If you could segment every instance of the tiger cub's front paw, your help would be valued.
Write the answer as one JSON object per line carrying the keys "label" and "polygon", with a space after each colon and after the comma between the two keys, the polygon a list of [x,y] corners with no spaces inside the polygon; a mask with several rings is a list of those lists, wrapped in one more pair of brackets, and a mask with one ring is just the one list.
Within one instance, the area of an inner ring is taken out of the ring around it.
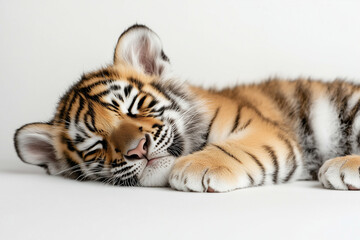
{"label": "tiger cub's front paw", "polygon": [[177,160],[169,177],[169,182],[171,187],[177,190],[184,191],[207,192],[225,192],[244,187],[248,187],[251,183],[246,173],[242,174],[241,170],[233,171],[231,164],[227,165],[215,158],[213,158],[204,154],[192,154]]}
{"label": "tiger cub's front paw", "polygon": [[319,180],[325,188],[344,190],[360,190],[360,156],[351,155],[349,156],[340,157],[332,159],[326,161],[320,169],[318,176]]}

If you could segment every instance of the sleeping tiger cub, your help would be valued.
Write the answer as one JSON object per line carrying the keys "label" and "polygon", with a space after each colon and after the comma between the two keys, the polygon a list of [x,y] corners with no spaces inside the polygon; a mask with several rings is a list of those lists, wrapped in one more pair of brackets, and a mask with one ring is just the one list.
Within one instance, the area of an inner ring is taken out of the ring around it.
{"label": "sleeping tiger cub", "polygon": [[300,79],[293,81],[274,79],[258,84],[245,85],[219,90],[208,90],[185,83],[173,76],[168,57],[164,53],[160,39],[152,30],[142,25],[134,25],[120,35],[115,49],[113,65],[84,75],[68,91],[60,100],[54,117],[50,122],[26,124],[15,133],[15,147],[20,158],[25,162],[43,167],[50,175],[58,175],[79,180],[94,180],[115,185],[130,186],[169,186],[180,191],[213,192],[224,192],[248,187],[282,183],[298,180],[318,179],[325,188],[347,190],[360,189],[360,126],[360,86],[340,81],[329,83]]}

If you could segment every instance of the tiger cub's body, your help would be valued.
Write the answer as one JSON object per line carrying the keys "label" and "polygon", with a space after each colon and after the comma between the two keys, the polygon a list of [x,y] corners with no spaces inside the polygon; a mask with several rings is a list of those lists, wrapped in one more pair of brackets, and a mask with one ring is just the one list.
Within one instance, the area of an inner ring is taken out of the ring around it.
{"label": "tiger cub's body", "polygon": [[358,86],[340,81],[329,83],[299,79],[292,81],[274,79],[258,84],[246,85],[220,90],[209,90],[183,83],[173,77],[167,56],[163,52],[160,41],[156,34],[145,26],[135,25],[121,35],[115,50],[114,65],[85,75],[61,99],[54,117],[50,122],[29,124],[19,129],[15,136],[15,146],[20,157],[23,161],[45,167],[50,174],[80,179],[96,180],[116,185],[170,186],[178,190],[189,191],[222,192],[246,187],[282,183],[296,180],[319,179],[325,187],[337,189],[360,189],[359,169],[360,163],[360,129],[360,120],[358,116],[360,105],[360,91]]}
{"label": "tiger cub's body", "polygon": [[[238,181],[245,185],[235,183],[234,188],[287,182],[294,180],[313,180],[318,179],[318,171],[325,161],[336,157],[360,153],[360,119],[357,119],[357,113],[360,107],[360,94],[359,87],[342,81],[337,81],[330,83],[300,79],[292,81],[273,79],[259,84],[239,86],[218,91],[208,90],[192,87],[194,93],[207,103],[207,108],[212,118],[210,124],[207,151],[198,152],[184,158],[198,158],[200,162],[207,158],[210,163],[215,163],[214,168],[224,167],[223,174],[230,175],[234,172],[241,171],[243,179]],[[341,183],[345,180],[339,167],[339,180],[344,189],[353,186],[359,177],[359,164],[354,164],[354,177],[346,183]],[[341,185],[332,186],[330,180],[321,174],[322,182],[328,187],[337,188]],[[195,160],[187,160],[191,162],[190,169],[194,168]],[[228,159],[229,163],[224,164],[224,158]],[[184,171],[180,171],[180,175],[184,175]],[[183,161],[179,160],[176,167]],[[177,178],[174,174],[170,177]],[[207,167],[212,164],[206,163]]]}

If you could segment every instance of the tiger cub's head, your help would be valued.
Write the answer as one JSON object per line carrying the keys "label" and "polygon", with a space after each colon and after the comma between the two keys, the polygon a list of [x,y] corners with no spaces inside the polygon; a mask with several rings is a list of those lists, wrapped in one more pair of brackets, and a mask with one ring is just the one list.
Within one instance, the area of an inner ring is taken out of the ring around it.
{"label": "tiger cub's head", "polygon": [[205,141],[205,131],[203,115],[199,104],[190,93],[186,86],[172,77],[169,61],[163,50],[159,37],[147,27],[140,25],[134,25],[121,34],[116,45],[113,65],[84,75],[69,90],[60,100],[54,117],[49,123],[35,123],[27,124],[16,131],[15,138],[15,145],[18,155],[24,162],[37,165],[46,169],[49,174],[63,176],[80,180],[84,179],[97,180],[116,185],[122,185],[163,186],[167,184],[169,173],[176,158],[201,149]]}

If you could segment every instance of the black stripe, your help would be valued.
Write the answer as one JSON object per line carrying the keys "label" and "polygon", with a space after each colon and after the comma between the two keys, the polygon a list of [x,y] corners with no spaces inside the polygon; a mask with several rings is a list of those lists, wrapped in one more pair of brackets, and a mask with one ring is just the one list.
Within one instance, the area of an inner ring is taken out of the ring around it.
{"label": "black stripe", "polygon": [[119,107],[119,104],[114,100],[112,100],[112,104],[116,107]]}
{"label": "black stripe", "polygon": [[115,91],[121,90],[121,86],[117,85],[111,85],[110,88],[110,90]]}
{"label": "black stripe", "polygon": [[[241,164],[243,163],[240,160],[230,153],[223,148],[218,145],[214,144],[211,145],[213,145],[223,152],[224,153],[226,154]],[[247,172],[245,171],[249,179],[251,187],[253,184],[254,186],[254,180],[252,176]],[[230,169],[229,171],[231,172]]]}
{"label": "black stripe", "polygon": [[124,90],[125,97],[129,97],[128,96],[130,93],[133,87],[132,85],[129,85],[125,87]]}
{"label": "black stripe", "polygon": [[165,109],[169,109],[168,108],[162,107],[158,109],[153,108],[151,111],[151,113],[154,113],[151,115],[155,116],[159,116],[163,115]]}
{"label": "black stripe", "polygon": [[242,107],[246,107],[251,110],[255,112],[262,120],[277,127],[282,130],[286,131],[289,129],[285,128],[284,127],[284,126],[278,122],[273,120],[269,118],[264,116],[257,108],[250,103],[245,101],[244,99],[244,103],[242,103]]}
{"label": "black stripe", "polygon": [[278,183],[279,166],[278,159],[274,151],[270,146],[266,145],[263,146],[263,147],[270,156],[272,160],[272,162],[274,165],[275,169],[273,175],[273,181],[274,183]]}
{"label": "black stripe", "polygon": [[130,170],[134,165],[130,166],[128,166],[118,170],[114,173],[114,175],[117,174],[126,172]]}
{"label": "black stripe", "polygon": [[116,97],[123,102],[124,102],[124,101],[123,97],[119,94],[116,94]]}
{"label": "black stripe", "polygon": [[[87,152],[87,153],[83,155],[83,159],[86,161],[85,159],[89,156],[90,156],[98,152],[100,150],[98,149],[94,150],[91,150],[93,151]],[[90,159],[93,160],[95,159]]]}
{"label": "black stripe", "polygon": [[185,145],[183,137],[180,135],[175,125],[174,125],[173,129],[174,129],[173,133],[174,133],[173,143],[168,147],[167,151],[172,155],[176,157],[178,157],[183,153],[184,149],[184,145]]}
{"label": "black stripe", "polygon": [[158,103],[155,99],[153,99],[148,106],[148,108],[151,108]]}
{"label": "black stripe", "polygon": [[143,88],[143,83],[138,80],[138,79],[132,77],[131,76],[128,80],[132,83],[136,85],[139,90],[141,90],[142,86]]}
{"label": "black stripe", "polygon": [[84,135],[85,137],[90,138],[90,137],[86,132],[84,129],[77,125],[76,124],[76,129]]}
{"label": "black stripe", "polygon": [[159,92],[163,94],[165,97],[166,98],[169,100],[172,100],[168,94],[164,91],[162,86],[158,83],[156,82],[152,82],[150,85],[154,88]]}
{"label": "black stripe", "polygon": [[310,102],[310,94],[303,84],[299,83],[297,84],[299,85],[297,88],[297,96],[299,100],[300,108],[299,115],[301,122],[301,127],[304,131],[305,135],[312,136],[313,132],[313,131],[310,125],[308,117],[309,116]]}
{"label": "black stripe", "polygon": [[82,151],[87,151],[94,147],[98,144],[100,144],[98,143],[102,144],[103,140],[99,140],[84,150]]}
{"label": "black stripe", "polygon": [[283,113],[285,113],[288,117],[293,118],[295,113],[294,108],[286,96],[281,92],[280,83],[279,81],[275,80],[270,80],[260,85],[262,92],[264,93],[270,98],[275,101],[277,105]]}
{"label": "black stripe", "polygon": [[240,114],[242,108],[239,104],[237,111],[236,117],[235,117],[233,126],[231,132],[231,133],[235,131],[238,126],[239,122]]}
{"label": "black stripe", "polygon": [[257,157],[256,157],[252,154],[246,151],[244,151],[245,153],[251,157],[260,168],[262,173],[263,178],[260,184],[258,185],[263,185],[265,181],[265,169],[263,165],[258,159]]}
{"label": "black stripe", "polygon": [[[94,160],[96,160],[96,158],[92,158],[94,159],[88,160],[85,161],[84,159],[84,162],[87,168],[88,167],[90,171],[90,165],[94,163],[98,163]],[[97,167],[96,165],[95,168]],[[94,168],[93,166],[92,168]]]}
{"label": "black stripe", "polygon": [[91,118],[91,119],[92,126],[95,132],[97,129],[95,123],[95,113],[93,109],[92,104],[89,103],[88,108],[88,112]]}
{"label": "black stripe", "polygon": [[[172,138],[168,138],[167,141],[166,141],[162,144],[160,148],[157,149],[157,151],[161,151],[162,149],[168,145],[171,139]],[[172,136],[173,135],[169,136],[172,137]]]}
{"label": "black stripe", "polygon": [[[360,100],[356,103],[350,111],[348,115],[345,114],[345,110],[347,109],[348,102],[347,102],[349,97],[348,96],[344,97],[344,98],[346,102],[340,107],[339,112],[340,112],[339,115],[340,115],[344,118],[345,122],[346,120],[350,120],[353,121],[356,116],[356,115],[359,110],[360,104]],[[344,117],[345,116],[347,117]]]}
{"label": "black stripe", "polygon": [[205,180],[206,173],[207,173],[209,169],[206,169],[204,172],[202,178],[202,182],[201,180],[203,188],[204,189],[203,192],[206,192],[207,190],[207,189],[204,182]]}
{"label": "black stripe", "polygon": [[133,115],[131,111],[134,104],[138,97],[138,93],[136,96],[134,96],[132,101],[128,109],[128,111],[127,115],[131,117],[135,117],[134,113]]}
{"label": "black stripe", "polygon": [[218,107],[215,112],[215,113],[208,126],[207,132],[206,133],[204,137],[205,141],[201,147],[201,149],[205,147],[207,145],[210,132],[213,124],[217,116],[220,109],[220,107]]}
{"label": "black stripe", "polygon": [[[169,92],[177,96],[175,87],[169,85],[165,87],[161,86],[161,84],[156,82],[152,82],[150,85],[156,89],[156,90],[164,95],[167,100],[171,101],[171,107],[169,108],[177,110],[181,109],[179,105],[177,103],[168,93]],[[181,97],[185,97],[184,96],[180,94],[179,96]],[[150,106],[149,107],[150,109]]]}
{"label": "black stripe", "polygon": [[220,146],[219,146],[215,144],[211,144],[220,150],[224,153],[240,163],[241,164],[243,163],[237,158],[233,155]]}
{"label": "black stripe", "polygon": [[137,105],[137,108],[138,110],[141,109],[142,106],[144,102],[147,97],[145,94],[139,101]]}
{"label": "black stripe", "polygon": [[238,129],[238,132],[245,130],[251,123],[252,121],[252,119],[249,119],[245,124]]}
{"label": "black stripe", "polygon": [[86,94],[87,94],[95,87],[101,85],[108,85],[108,84],[113,82],[116,80],[111,79],[108,79],[104,80],[98,81],[92,84],[85,86],[82,87],[78,90],[80,91]]}
{"label": "black stripe", "polygon": [[166,129],[159,140],[156,144],[156,147],[161,144],[164,140],[167,134],[169,129]]}
{"label": "black stripe", "polygon": [[65,111],[65,128],[68,129],[70,125],[71,118],[70,117],[70,113],[72,108],[75,101],[78,96],[78,95],[74,93],[72,97],[70,102],[69,103],[68,107]]}
{"label": "black stripe", "polygon": [[108,147],[108,142],[106,140],[102,140],[101,142],[102,146],[102,148],[106,151]]}
{"label": "black stripe", "polygon": [[155,140],[153,141],[156,141],[158,137],[159,137],[163,127],[164,126],[160,125],[159,126],[155,134],[154,135],[153,139]]}
{"label": "black stripe", "polygon": [[284,136],[280,134],[279,133],[279,138],[285,143],[288,149],[287,162],[288,166],[290,166],[290,169],[287,176],[284,178],[283,182],[288,182],[291,178],[295,172],[298,166],[296,161],[296,157],[295,156],[293,147],[288,139]]}
{"label": "black stripe", "polygon": [[138,183],[138,179],[135,175],[128,178],[124,179],[118,179],[113,183],[114,185],[123,186],[129,187],[130,186],[136,186]]}
{"label": "black stripe", "polygon": [[76,125],[79,121],[80,114],[84,107],[85,102],[82,96],[79,96],[79,107],[76,113],[75,120]]}
{"label": "black stripe", "polygon": [[63,135],[61,137],[61,142],[66,145],[69,151],[74,152],[76,151],[75,147],[73,143],[70,139],[65,136],[65,133],[63,133]]}
{"label": "black stripe", "polygon": [[94,98],[99,98],[110,93],[110,90],[108,89],[106,90],[105,90],[99,93],[93,95],[89,95]]}
{"label": "black stripe", "polygon": [[136,171],[136,169],[133,170],[128,172],[120,176],[123,180],[127,179],[127,177],[132,176]]}
{"label": "black stripe", "polygon": [[97,101],[100,105],[113,112],[118,113],[119,113],[119,111],[118,107],[117,107],[112,104],[108,104],[110,103],[105,102],[98,100],[100,101]]}
{"label": "black stripe", "polygon": [[252,176],[248,173],[247,172],[248,179],[249,177],[250,185],[253,186],[254,185],[254,181],[253,177],[250,177]]}
{"label": "black stripe", "polygon": [[76,134],[74,142],[77,143],[81,143],[85,141],[85,138],[84,138],[78,134]]}
{"label": "black stripe", "polygon": [[296,159],[295,160],[295,155],[291,155],[293,156],[288,156],[287,160],[290,162],[293,162],[294,163],[287,176],[285,177],[284,182],[288,182],[290,180],[297,168]]}
{"label": "black stripe", "polygon": [[[112,99],[112,103],[110,103],[102,101],[99,95],[95,95],[91,96],[92,95],[87,95],[87,97],[95,102],[100,104],[102,106],[113,112],[118,113],[119,110],[116,104],[119,105],[113,100]],[[90,101],[89,103],[89,110],[92,114],[92,118],[94,116],[92,106],[90,110]],[[114,102],[116,103],[114,107]],[[95,123],[92,124],[95,126]]]}
{"label": "black stripe", "polygon": [[89,124],[89,119],[88,121],[89,116],[91,118],[90,114],[89,113],[88,111],[84,116],[84,121],[85,125],[88,129],[89,130],[92,132],[96,132],[94,128]]}
{"label": "black stripe", "polygon": [[[112,163],[111,164],[113,168],[118,167],[122,167],[126,165],[127,163],[126,161],[122,161],[122,159],[114,159]],[[120,160],[120,162],[117,161]]]}
{"label": "black stripe", "polygon": [[360,148],[360,132],[359,132],[356,137],[356,139],[357,147]]}
{"label": "black stripe", "polygon": [[153,123],[152,128],[159,128],[163,126],[158,124],[154,124]]}

